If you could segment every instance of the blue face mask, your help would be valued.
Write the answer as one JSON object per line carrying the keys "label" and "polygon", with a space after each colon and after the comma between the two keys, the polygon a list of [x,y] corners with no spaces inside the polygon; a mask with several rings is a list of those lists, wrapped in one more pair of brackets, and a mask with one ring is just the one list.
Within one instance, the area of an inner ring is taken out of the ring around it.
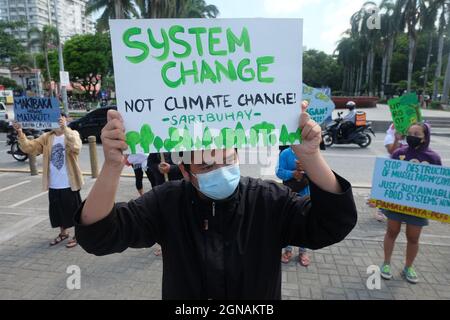
{"label": "blue face mask", "polygon": [[197,178],[199,186],[199,191],[208,197],[214,200],[221,200],[225,199],[229,197],[233,194],[237,187],[239,183],[240,179],[240,169],[238,164],[233,165],[229,165],[212,171],[207,173],[193,175]]}

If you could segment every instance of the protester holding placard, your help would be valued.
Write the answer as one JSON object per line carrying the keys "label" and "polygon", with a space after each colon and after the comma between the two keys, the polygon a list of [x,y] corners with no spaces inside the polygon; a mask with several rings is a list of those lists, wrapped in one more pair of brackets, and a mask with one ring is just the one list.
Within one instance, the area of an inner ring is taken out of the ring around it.
{"label": "protester holding placard", "polygon": [[[407,145],[406,141],[404,136],[396,132],[394,124],[391,124],[388,129],[384,140],[384,145],[389,155],[391,155],[398,149],[402,147]],[[383,210],[377,210],[376,214],[375,215],[376,220],[381,222],[385,220],[386,218],[382,211]],[[374,203],[369,201],[368,204],[370,207],[375,208],[376,206]]]}
{"label": "protester holding placard", "polygon": [[281,299],[281,280],[280,249],[289,244],[315,249],[322,248],[343,240],[356,224],[357,214],[350,183],[332,172],[320,153],[321,128],[303,111],[299,127],[302,133],[302,144],[292,147],[310,179],[311,198],[301,198],[280,184],[257,179],[240,177],[239,161],[236,149],[212,150],[211,154],[215,160],[212,164],[204,158],[206,151],[196,151],[188,154],[193,162],[179,164],[185,180],[165,183],[149,192],[142,197],[129,203],[114,204],[123,164],[123,150],[127,150],[121,114],[111,109],[108,113],[108,123],[103,130],[102,137],[105,159],[101,172],[86,201],[75,216],[78,243],[88,252],[98,255],[105,255],[123,251],[129,247],[136,248],[151,247],[156,242],[160,243],[164,253],[162,298],[167,299]]}
{"label": "protester holding placard", "polygon": [[[50,242],[50,246],[56,245],[70,237],[68,229],[74,226],[73,219],[74,214],[78,207],[81,203],[80,190],[84,182],[79,165],[78,157],[82,146],[82,142],[77,131],[71,130],[67,125],[67,116],[62,112],[59,121],[59,128],[46,133],[33,140],[28,140],[22,131],[22,126],[18,123],[13,124],[18,134],[18,140],[21,148],[25,153],[37,155],[43,154],[43,190],[48,191],[49,201],[49,215],[52,228],[60,228],[60,233],[54,240]],[[65,247],[70,248],[74,247],[78,244],[74,236]]]}
{"label": "protester holding placard", "polygon": [[[301,197],[310,196],[309,182],[306,174],[303,169],[303,167],[297,158],[293,149],[290,147],[281,152],[276,169],[276,176],[281,179],[285,185],[295,192]],[[302,266],[307,267],[310,263],[310,259],[305,248],[299,247],[299,252],[298,261]],[[282,254],[281,259],[281,263],[289,263],[293,253],[293,246],[286,246]]]}
{"label": "protester holding placard", "polygon": [[384,145],[386,148],[389,154],[391,155],[398,149],[402,147],[407,146],[407,144],[404,136],[396,131],[395,126],[394,124],[391,124],[386,133],[386,135],[384,141]]}
{"label": "protester holding placard", "polygon": [[[417,255],[419,247],[419,239],[423,227],[428,225],[428,220],[420,217],[384,210],[384,212],[388,219],[387,230],[384,241],[384,249],[385,255],[384,262],[381,268],[381,274],[384,279],[388,280],[392,278],[391,267],[391,258],[394,247],[395,241],[401,230],[401,224],[406,223],[406,229],[407,245],[405,266],[402,274],[409,283],[417,283],[418,279],[417,275],[413,267],[413,263]],[[442,165],[440,156],[429,148],[431,135],[429,124],[416,123],[409,128],[406,139],[408,146],[399,149],[392,154],[392,159],[436,165]]]}

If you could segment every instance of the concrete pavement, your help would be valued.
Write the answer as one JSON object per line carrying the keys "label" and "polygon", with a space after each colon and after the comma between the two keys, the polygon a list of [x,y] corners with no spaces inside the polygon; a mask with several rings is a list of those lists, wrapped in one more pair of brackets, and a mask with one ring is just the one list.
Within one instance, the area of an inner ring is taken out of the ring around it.
{"label": "concrete pavement", "polygon": [[[128,250],[121,254],[99,257],[87,254],[79,247],[67,250],[63,244],[50,248],[47,243],[58,234],[49,227],[47,194],[40,190],[40,176],[32,177],[26,174],[14,173],[0,173],[0,299],[161,299],[162,258],[154,256],[152,249]],[[420,278],[420,283],[416,285],[407,284],[400,276],[406,243],[404,233],[399,236],[393,257],[394,279],[388,282],[382,281],[380,290],[369,290],[366,285],[368,266],[379,265],[383,259],[383,248],[382,244],[386,223],[374,220],[375,210],[367,207],[365,202],[369,194],[369,189],[355,189],[354,193],[358,209],[359,223],[346,240],[336,245],[311,253],[312,264],[306,269],[294,261],[282,267],[282,299],[440,299],[450,299],[450,246],[449,225],[431,221],[429,227],[425,228],[421,240],[421,248],[415,264]],[[134,179],[122,178],[117,201],[124,201],[136,197]],[[67,268],[73,265],[79,266],[81,273],[81,290],[68,290],[66,283],[68,277]],[[81,192],[84,199],[94,182],[93,178],[87,178],[87,183]]]}

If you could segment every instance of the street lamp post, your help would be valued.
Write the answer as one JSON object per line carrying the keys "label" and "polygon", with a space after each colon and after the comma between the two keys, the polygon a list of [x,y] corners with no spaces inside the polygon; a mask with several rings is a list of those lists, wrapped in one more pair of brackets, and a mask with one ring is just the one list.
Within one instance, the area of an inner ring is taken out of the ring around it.
{"label": "street lamp post", "polygon": [[[64,72],[64,68],[63,53],[60,34],[59,31],[58,13],[57,10],[57,1],[55,0],[54,1],[55,18],[56,22],[56,28],[58,31],[58,56],[59,60],[60,72]],[[68,104],[67,91],[66,86],[61,84],[61,94],[64,106],[64,111],[67,115],[68,113]]]}

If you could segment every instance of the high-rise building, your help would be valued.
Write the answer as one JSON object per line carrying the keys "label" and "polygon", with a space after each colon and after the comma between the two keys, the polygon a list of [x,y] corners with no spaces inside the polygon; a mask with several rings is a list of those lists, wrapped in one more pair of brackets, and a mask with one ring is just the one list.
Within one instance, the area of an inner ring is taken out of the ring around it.
{"label": "high-rise building", "polygon": [[[43,26],[48,25],[56,26],[55,12],[54,7],[55,1],[57,5],[57,10],[60,36],[63,43],[72,36],[77,34],[94,33],[95,27],[92,17],[85,13],[88,0],[0,0],[0,20],[13,21],[24,21],[27,25],[14,34],[22,43],[25,46],[27,46],[27,33],[30,28],[36,27],[42,30]],[[34,52],[38,48],[33,48]]]}

